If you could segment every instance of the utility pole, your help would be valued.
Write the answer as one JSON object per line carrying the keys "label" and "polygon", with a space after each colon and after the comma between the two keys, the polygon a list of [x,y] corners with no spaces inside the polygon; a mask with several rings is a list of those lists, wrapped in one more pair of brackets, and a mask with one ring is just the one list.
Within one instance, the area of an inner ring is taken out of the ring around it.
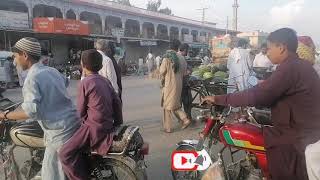
{"label": "utility pole", "polygon": [[233,9],[233,30],[236,31],[238,30],[238,9],[239,7],[238,0],[234,0]]}
{"label": "utility pole", "polygon": [[[199,38],[201,35],[201,31],[203,31],[205,22],[205,13],[207,9],[210,9],[208,8],[200,8],[202,9],[198,9],[196,10],[201,10],[202,12],[202,25],[201,30],[199,34]],[[204,54],[204,42],[202,42],[202,48]]]}
{"label": "utility pole", "polygon": [[227,16],[226,30],[226,36],[228,34],[229,24],[229,16]]}
{"label": "utility pole", "polygon": [[200,8],[202,9],[198,9],[196,10],[201,10],[202,12],[202,22],[204,25],[205,19],[205,13],[207,9],[210,9],[208,8]]}

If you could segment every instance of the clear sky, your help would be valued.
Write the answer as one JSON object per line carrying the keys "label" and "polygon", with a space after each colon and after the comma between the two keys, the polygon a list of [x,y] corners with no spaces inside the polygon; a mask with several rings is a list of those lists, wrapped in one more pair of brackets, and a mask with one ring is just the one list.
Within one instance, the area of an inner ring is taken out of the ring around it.
{"label": "clear sky", "polygon": [[[239,10],[239,22],[238,26],[240,31],[261,30],[269,32],[281,27],[290,27],[296,30],[299,35],[310,35],[319,46],[320,44],[320,0],[238,0],[240,5]],[[209,8],[206,13],[206,21],[214,22],[218,23],[218,27],[226,28],[227,16],[229,16],[229,27],[232,28],[232,8],[233,0],[162,0],[162,8],[167,6],[172,9],[174,15],[197,20],[201,20],[202,12],[196,9],[199,9],[205,7]],[[145,8],[148,0],[129,0],[133,5],[138,7]]]}

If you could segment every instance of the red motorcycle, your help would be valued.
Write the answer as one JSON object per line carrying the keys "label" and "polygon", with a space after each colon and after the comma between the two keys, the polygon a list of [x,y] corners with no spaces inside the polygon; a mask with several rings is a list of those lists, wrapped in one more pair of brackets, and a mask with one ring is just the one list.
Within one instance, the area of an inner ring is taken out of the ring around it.
{"label": "red motorcycle", "polygon": [[[259,125],[255,119],[250,107],[243,116],[231,117],[232,107],[225,109],[221,114],[213,117],[212,112],[206,119],[206,123],[204,128],[200,134],[200,140],[183,140],[177,144],[177,151],[186,150],[193,150],[200,151],[204,149],[208,152],[214,165],[215,170],[217,177],[210,176],[210,179],[242,180],[262,180],[269,179],[269,175],[267,166],[267,162],[261,125]],[[176,171],[172,170],[173,179],[177,180],[182,179],[201,179],[205,172],[203,171]],[[229,157],[227,154],[229,150]]]}

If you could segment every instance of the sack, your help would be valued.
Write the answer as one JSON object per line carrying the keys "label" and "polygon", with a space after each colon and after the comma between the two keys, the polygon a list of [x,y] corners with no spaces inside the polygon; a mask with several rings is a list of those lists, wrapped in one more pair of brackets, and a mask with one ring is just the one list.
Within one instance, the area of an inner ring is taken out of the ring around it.
{"label": "sack", "polygon": [[220,162],[216,161],[218,162],[213,163],[207,170],[203,176],[201,180],[225,180],[224,172],[222,166],[221,168]]}

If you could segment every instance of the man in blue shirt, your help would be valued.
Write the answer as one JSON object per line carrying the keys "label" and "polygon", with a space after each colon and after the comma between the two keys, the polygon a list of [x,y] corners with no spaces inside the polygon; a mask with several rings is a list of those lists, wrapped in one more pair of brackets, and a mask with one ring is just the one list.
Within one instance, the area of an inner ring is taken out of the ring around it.
{"label": "man in blue shirt", "polygon": [[46,147],[41,175],[43,180],[64,180],[65,176],[63,172],[61,164],[58,158],[58,152],[61,147],[73,134],[80,127],[80,122],[77,117],[77,113],[72,101],[68,95],[66,87],[66,80],[56,69],[45,66],[39,62],[41,51],[40,43],[36,39],[27,37],[18,41],[13,48],[14,57],[18,65],[24,70],[29,70],[22,90],[23,96],[22,110],[17,112],[1,113],[0,115],[0,119],[7,119],[20,121],[29,120],[33,120],[38,121],[44,132],[44,142]]}

